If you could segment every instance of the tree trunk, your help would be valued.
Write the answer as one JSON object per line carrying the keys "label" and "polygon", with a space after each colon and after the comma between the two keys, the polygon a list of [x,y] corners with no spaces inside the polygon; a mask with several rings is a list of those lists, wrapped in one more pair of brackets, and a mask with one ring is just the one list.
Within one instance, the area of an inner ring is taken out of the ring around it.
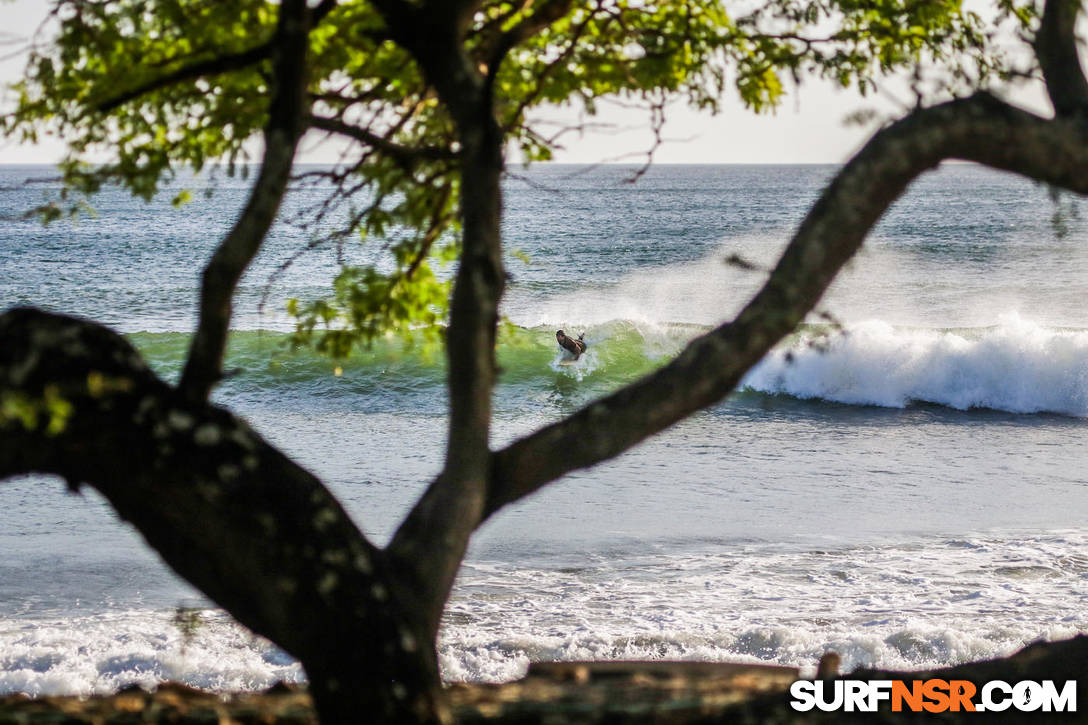
{"label": "tree trunk", "polygon": [[[484,516],[492,465],[489,444],[492,394],[497,372],[495,353],[500,301],[505,287],[501,232],[502,210],[503,132],[495,118],[494,101],[489,80],[481,75],[462,46],[456,30],[467,21],[466,6],[451,2],[443,14],[423,13],[410,22],[419,30],[410,48],[457,125],[460,148],[460,207],[462,226],[461,253],[452,295],[446,341],[448,364],[449,415],[446,458],[442,471],[399,527],[388,548],[391,557],[412,574],[421,604],[421,622],[432,642],[437,636],[440,619],[471,536]],[[392,15],[387,18],[394,27],[410,21]]]}
{"label": "tree trunk", "polygon": [[325,722],[440,722],[446,719],[434,651],[422,627],[407,615],[421,609],[415,592],[401,583],[404,574],[364,537],[328,490],[314,476],[267,443],[244,422],[219,407],[189,400],[155,376],[127,340],[98,324],[26,308],[0,314],[0,467],[0,479],[29,472],[61,475],[75,491],[84,482],[100,490],[121,517],[133,524],[167,564],[241,622],[299,659],[308,674],[317,709]]}
{"label": "tree trunk", "polygon": [[493,120],[483,128],[472,128],[462,134],[464,153],[462,169],[461,198],[463,225],[463,250],[452,299],[448,342],[450,411],[446,466],[395,534],[389,548],[390,554],[414,574],[425,608],[423,623],[433,639],[437,634],[440,619],[470,537],[483,515],[491,466],[489,443],[492,392],[496,376],[495,350],[499,303],[506,278],[501,259],[501,135]]}

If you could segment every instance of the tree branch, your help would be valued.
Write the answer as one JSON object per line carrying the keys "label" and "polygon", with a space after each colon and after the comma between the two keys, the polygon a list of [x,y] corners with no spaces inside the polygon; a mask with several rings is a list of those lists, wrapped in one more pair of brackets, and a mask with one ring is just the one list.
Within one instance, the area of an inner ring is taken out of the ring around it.
{"label": "tree branch", "polygon": [[775,344],[795,328],[814,307],[840,268],[856,253],[870,228],[918,175],[949,158],[967,159],[1088,195],[1088,126],[1073,119],[1045,120],[983,94],[918,111],[876,134],[836,177],[803,222],[765,285],[736,319],[695,340],[669,365],[564,419],[511,444],[493,456],[490,491],[485,516],[572,471],[609,459],[700,409],[722,400]]}
{"label": "tree branch", "polygon": [[411,164],[428,160],[453,160],[457,155],[449,149],[437,147],[410,147],[395,143],[385,136],[373,133],[364,128],[347,123],[339,119],[312,115],[306,121],[310,127],[351,138],[393,158],[402,164]]}
{"label": "tree branch", "polygon": [[504,33],[504,45],[512,48],[546,28],[567,14],[573,5],[573,0],[543,0],[538,3],[531,14]]}
{"label": "tree branch", "polygon": [[1064,116],[1079,113],[1083,115],[1088,114],[1088,85],[1080,64],[1075,27],[1081,8],[1081,0],[1046,0],[1042,19],[1033,44],[1045,81],[1047,91],[1057,115]]}
{"label": "tree branch", "polygon": [[417,6],[402,0],[371,0],[388,27],[390,38],[411,54],[418,64],[428,84],[433,86],[462,131],[478,122],[482,101],[489,100],[481,96],[484,85],[483,79],[464,51],[462,39],[473,12],[481,0],[431,0]]}
{"label": "tree branch", "polygon": [[179,385],[181,393],[193,401],[206,400],[222,375],[221,369],[232,310],[233,295],[238,282],[259,249],[275,218],[289,182],[295,151],[304,128],[302,119],[306,104],[306,55],[309,25],[305,0],[286,0],[281,5],[274,42],[273,90],[269,110],[269,119],[264,132],[265,147],[261,168],[246,206],[233,227],[216,250],[203,272],[199,319]]}
{"label": "tree branch", "polygon": [[99,103],[95,106],[97,110],[107,113],[146,94],[183,82],[220,74],[245,68],[270,57],[274,46],[274,41],[268,41],[247,50],[232,54],[224,55],[187,65]]}
{"label": "tree branch", "polygon": [[487,105],[477,126],[462,130],[462,176],[460,206],[463,232],[460,262],[454,284],[446,340],[450,405],[446,459],[443,470],[396,531],[386,551],[407,571],[411,571],[427,608],[421,612],[431,637],[436,636],[442,612],[471,535],[483,514],[488,487],[490,448],[491,396],[496,377],[495,338],[499,320],[498,307],[506,281],[501,252],[502,162],[502,135]]}
{"label": "tree branch", "polygon": [[442,612],[471,536],[483,514],[488,488],[490,449],[491,397],[496,377],[495,346],[499,302],[506,282],[501,243],[503,144],[504,136],[496,121],[490,90],[465,54],[453,24],[429,25],[422,33],[428,42],[410,48],[457,124],[460,146],[460,210],[462,222],[462,249],[450,304],[450,321],[445,338],[448,364],[449,416],[445,466],[398,529],[386,550],[399,567],[410,573],[426,607],[419,612],[431,640],[436,637]]}
{"label": "tree branch", "polygon": [[[536,73],[534,89],[522,98],[514,112],[509,115],[507,132],[520,123],[527,108],[536,102],[546,86],[546,80],[556,68],[561,67],[567,63],[570,57],[574,52],[582,36],[591,22],[596,19],[595,11],[587,13],[583,21],[576,26],[564,50],[553,60],[549,62]],[[498,61],[489,70],[489,82],[493,82],[494,77],[498,69]]]}
{"label": "tree branch", "polygon": [[533,36],[567,14],[573,4],[573,0],[541,0],[531,13],[505,32],[501,34],[487,58],[487,74],[489,83],[493,81],[503,60],[511,49]]}
{"label": "tree branch", "polygon": [[318,5],[312,9],[310,23],[311,27],[315,26],[322,20],[336,7],[338,0],[321,0]]}
{"label": "tree branch", "polygon": [[[315,477],[287,458],[231,413],[206,403],[186,401],[149,369],[126,339],[95,323],[26,308],[0,314],[0,423],[0,479],[28,472],[61,475],[73,490],[85,482],[101,492],[121,517],[132,524],[170,567],[247,626],[298,658],[306,669],[323,723],[356,722],[360,711],[387,722],[412,721],[416,709],[441,709],[433,657],[419,657],[423,634],[406,615],[414,605],[412,593],[400,585],[385,556],[366,540],[340,505]],[[428,702],[398,701],[392,683]],[[347,675],[374,687],[336,680]],[[4,416],[14,406],[26,415]]]}
{"label": "tree branch", "polygon": [[[169,87],[178,83],[221,74],[245,68],[272,57],[276,40],[272,39],[247,50],[220,56],[189,64],[97,104],[95,108],[102,112],[107,113],[146,94]],[[322,0],[310,13],[310,27],[314,26],[326,17],[337,5],[337,0]]]}

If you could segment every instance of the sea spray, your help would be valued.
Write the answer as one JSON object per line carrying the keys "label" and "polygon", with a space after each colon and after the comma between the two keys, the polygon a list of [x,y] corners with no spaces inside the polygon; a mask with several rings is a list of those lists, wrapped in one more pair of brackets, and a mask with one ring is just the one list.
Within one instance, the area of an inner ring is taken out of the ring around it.
{"label": "sea spray", "polygon": [[898,328],[877,320],[848,325],[843,331],[819,337],[806,330],[774,351],[743,380],[743,389],[851,404],[902,407],[918,402],[938,404],[961,410],[984,408],[1019,413],[1057,413],[1081,417],[1088,416],[1088,331],[1048,329],[1009,313],[996,326],[978,329],[944,330]]}
{"label": "sea spray", "polygon": [[559,374],[569,376],[581,382],[587,376],[591,374],[599,367],[599,358],[597,350],[593,347],[575,359],[565,350],[558,350],[549,365],[550,369]]}

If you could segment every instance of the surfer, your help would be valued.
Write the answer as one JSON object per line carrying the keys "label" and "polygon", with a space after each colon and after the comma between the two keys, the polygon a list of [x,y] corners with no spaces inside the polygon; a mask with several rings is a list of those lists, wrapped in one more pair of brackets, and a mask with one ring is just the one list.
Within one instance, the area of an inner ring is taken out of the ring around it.
{"label": "surfer", "polygon": [[559,345],[568,351],[573,355],[575,361],[586,351],[587,345],[584,340],[584,332],[576,339],[567,336],[563,330],[556,331],[556,338]]}

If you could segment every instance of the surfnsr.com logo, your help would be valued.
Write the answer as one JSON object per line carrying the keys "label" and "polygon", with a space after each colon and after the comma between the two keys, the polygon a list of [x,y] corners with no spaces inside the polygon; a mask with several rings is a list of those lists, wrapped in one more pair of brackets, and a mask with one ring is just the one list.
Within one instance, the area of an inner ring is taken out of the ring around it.
{"label": "surfnsr.com logo", "polygon": [[1024,712],[1076,712],[1076,680],[1068,680],[1059,686],[1053,680],[1009,682],[997,680],[987,682],[980,687],[967,680],[838,680],[799,681],[791,685],[791,708],[804,712],[816,708],[823,711],[874,712],[881,708],[883,703],[888,703],[892,712],[902,711],[939,713],[949,711],[997,712],[1012,709]]}

